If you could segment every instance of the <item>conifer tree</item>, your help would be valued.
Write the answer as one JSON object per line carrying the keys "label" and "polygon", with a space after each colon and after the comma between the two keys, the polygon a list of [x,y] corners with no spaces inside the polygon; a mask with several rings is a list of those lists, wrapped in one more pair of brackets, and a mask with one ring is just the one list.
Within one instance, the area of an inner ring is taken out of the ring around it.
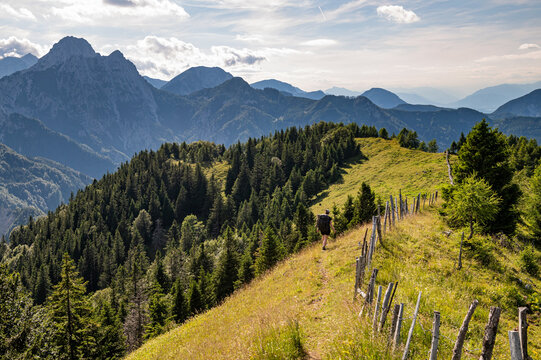
{"label": "conifer tree", "polygon": [[108,302],[105,302],[99,312],[98,321],[99,326],[97,340],[96,358],[101,359],[122,359],[126,351],[125,338],[122,329],[122,325],[120,320]]}
{"label": "conifer tree", "polygon": [[172,315],[174,319],[177,324],[181,324],[187,319],[188,315],[187,310],[188,312],[186,300],[184,295],[184,291],[181,280],[177,279],[173,288],[173,300]]}
{"label": "conifer tree", "polygon": [[238,256],[235,248],[234,239],[234,234],[228,226],[224,234],[224,243],[213,274],[213,287],[214,303],[218,303],[234,291],[234,284],[237,279],[238,271]]}
{"label": "conifer tree", "polygon": [[261,244],[258,250],[254,265],[255,267],[255,274],[258,275],[262,274],[276,264],[281,258],[281,254],[280,243],[274,231],[271,227],[266,227],[264,235]]}
{"label": "conifer tree", "polygon": [[194,315],[204,309],[202,301],[201,292],[198,283],[192,278],[190,285],[187,296],[188,298],[188,308],[190,315]]}
{"label": "conifer tree", "polygon": [[147,339],[157,336],[164,332],[164,328],[166,324],[168,316],[167,306],[165,302],[164,295],[162,288],[159,283],[155,282],[152,289],[149,301],[149,308],[148,312],[149,316],[149,322],[145,326],[145,333],[144,337]]}
{"label": "conifer tree", "polygon": [[371,189],[369,185],[363,182],[356,198],[354,202],[354,214],[349,226],[350,227],[365,223],[371,221],[372,217],[376,213],[375,194]]}
{"label": "conifer tree", "polygon": [[466,138],[458,153],[458,161],[454,168],[455,181],[459,184],[472,175],[485,180],[501,199],[500,210],[494,219],[487,225],[492,232],[502,231],[510,235],[515,229],[518,218],[516,207],[520,195],[520,191],[517,185],[512,183],[513,173],[509,165],[507,144],[503,135],[496,129],[491,129],[484,119],[475,125]]}
{"label": "conifer tree", "polygon": [[243,284],[248,283],[252,280],[254,276],[253,265],[253,258],[249,246],[245,251],[240,260],[237,279],[235,283],[235,289],[239,288]]}
{"label": "conifer tree", "polygon": [[34,290],[34,304],[39,305],[45,303],[49,293],[51,285],[49,279],[48,270],[44,264],[42,264],[39,269],[38,276]]}
{"label": "conifer tree", "polygon": [[534,174],[530,180],[531,196],[527,202],[528,204],[527,211],[525,215],[525,221],[534,239],[534,243],[541,244],[541,164],[535,169]]}
{"label": "conifer tree", "polygon": [[48,305],[54,326],[54,334],[53,341],[58,350],[58,359],[68,359],[73,360],[81,358],[89,350],[87,346],[92,339],[90,337],[89,328],[91,309],[89,304],[85,296],[86,289],[85,284],[77,271],[73,261],[67,254],[64,254],[62,262],[61,278],[60,282],[53,287],[53,291],[48,301]]}

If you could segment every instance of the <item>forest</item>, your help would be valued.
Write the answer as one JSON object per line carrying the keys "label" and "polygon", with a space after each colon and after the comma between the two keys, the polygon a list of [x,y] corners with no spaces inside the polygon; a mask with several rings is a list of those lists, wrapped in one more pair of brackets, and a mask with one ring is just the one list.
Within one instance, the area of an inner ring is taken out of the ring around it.
{"label": "forest", "polygon": [[[143,342],[181,324],[191,316],[219,304],[230,294],[286,257],[318,239],[314,225],[315,217],[309,207],[314,196],[340,178],[342,168],[350,158],[364,158],[355,138],[364,137],[390,138],[386,130],[352,124],[319,123],[302,129],[292,128],[228,147],[206,142],[164,144],[158,151],[143,151],[112,173],[75,194],[55,211],[14,230],[0,245],[0,354],[1,358],[116,359],[141,346]],[[442,213],[453,227],[470,225],[472,231],[507,234],[536,245],[541,234],[541,151],[535,140],[506,136],[482,121],[452,146],[458,157],[453,173],[457,185],[445,187]],[[364,183],[356,198],[350,197],[342,207],[332,209],[338,234],[369,220],[382,200]],[[432,152],[438,151],[435,141],[425,144],[417,139],[417,134],[404,129],[397,137],[401,146]],[[475,201],[468,197],[467,186],[484,190],[486,207],[468,207],[469,218],[460,217],[465,206]],[[528,197],[523,196],[523,188],[527,189]]]}

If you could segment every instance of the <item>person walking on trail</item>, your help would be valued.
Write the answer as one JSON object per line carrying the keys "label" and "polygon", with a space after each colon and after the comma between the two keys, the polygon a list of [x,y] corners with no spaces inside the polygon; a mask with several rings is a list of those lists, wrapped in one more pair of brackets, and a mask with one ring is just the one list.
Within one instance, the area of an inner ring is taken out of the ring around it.
{"label": "person walking on trail", "polygon": [[327,239],[330,234],[331,230],[335,232],[334,226],[332,222],[332,218],[329,215],[330,211],[327,209],[326,211],[325,209],[325,214],[318,215],[317,218],[316,229],[317,227],[318,232],[320,232],[322,236],[322,241],[323,243],[322,250],[326,250]]}

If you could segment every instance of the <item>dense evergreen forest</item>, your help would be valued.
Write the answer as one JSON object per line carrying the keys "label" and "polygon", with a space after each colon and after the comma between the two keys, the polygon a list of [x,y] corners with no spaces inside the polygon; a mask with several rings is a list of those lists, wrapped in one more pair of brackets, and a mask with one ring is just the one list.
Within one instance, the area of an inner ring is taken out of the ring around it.
{"label": "dense evergreen forest", "polygon": [[[303,129],[293,128],[229,147],[203,142],[188,144],[165,144],[157,151],[143,151],[113,174],[108,174],[78,193],[55,211],[13,231],[8,242],[1,243],[0,255],[4,260],[2,286],[12,290],[12,296],[2,306],[20,306],[20,313],[27,314],[27,318],[2,319],[3,326],[0,353],[13,358],[28,356],[63,358],[115,358],[140,346],[145,339],[155,336],[196,313],[218,304],[235,289],[271,267],[276,262],[315,239],[314,216],[308,209],[308,200],[340,176],[340,167],[346,159],[362,155],[354,138],[379,134],[375,128],[320,123]],[[214,164],[229,164],[226,179],[218,179],[210,173]],[[70,314],[63,313],[62,300],[76,305]],[[74,334],[67,340],[65,333]],[[21,326],[9,326],[14,321]]]}
{"label": "dense evergreen forest", "polygon": [[[364,126],[321,123],[301,129],[292,128],[227,148],[207,142],[164,144],[158,151],[143,151],[112,174],[108,174],[73,196],[68,203],[12,232],[8,241],[0,242],[0,358],[115,359],[137,348],[147,339],[154,337],[183,322],[192,315],[216,305],[235,290],[272,267],[277,262],[318,238],[314,228],[315,218],[309,209],[310,199],[340,177],[340,169],[348,158],[363,158],[355,137],[389,137],[387,130]],[[482,224],[487,231],[514,233],[518,224],[528,229],[527,235],[534,239],[541,231],[541,209],[532,202],[522,214],[518,211],[519,188],[512,180],[514,175],[523,174],[524,181],[532,183],[533,199],[541,199],[541,152],[534,140],[505,136],[482,122],[454,146],[460,161],[454,172],[459,184],[472,172],[485,179],[507,203],[495,216],[507,221]],[[336,231],[342,232],[370,219],[376,210],[376,196],[367,184],[363,184],[356,198],[350,197],[341,209],[334,208]],[[417,133],[404,129],[397,137],[401,146],[428,151],[438,151],[435,141],[425,145],[417,139]],[[455,189],[447,189],[446,196],[451,205]],[[489,162],[475,162],[480,152]],[[214,170],[227,168],[217,177]]]}

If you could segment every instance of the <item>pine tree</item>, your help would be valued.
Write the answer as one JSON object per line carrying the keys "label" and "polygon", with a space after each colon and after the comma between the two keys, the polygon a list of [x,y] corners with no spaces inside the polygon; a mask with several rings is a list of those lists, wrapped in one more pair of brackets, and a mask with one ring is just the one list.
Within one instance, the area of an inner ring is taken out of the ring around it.
{"label": "pine tree", "polygon": [[108,302],[105,302],[102,307],[98,317],[98,324],[99,324],[97,340],[96,358],[101,359],[122,359],[126,351],[125,338],[122,329],[122,325],[120,320],[113,310]]}
{"label": "pine tree", "polygon": [[149,303],[149,308],[148,312],[149,316],[149,322],[145,326],[145,333],[144,337],[147,339],[154,337],[163,333],[167,321],[168,315],[167,305],[166,305],[162,288],[159,283],[155,282],[152,288]]}
{"label": "pine tree", "polygon": [[187,319],[188,315],[187,310],[188,312],[186,300],[184,294],[184,289],[179,278],[175,283],[173,290],[173,300],[172,315],[174,319],[177,324],[181,324]]}
{"label": "pine tree", "polygon": [[458,153],[458,161],[454,168],[455,181],[459,184],[472,175],[485,180],[501,199],[500,209],[494,220],[487,224],[492,232],[502,231],[509,234],[514,232],[518,218],[516,207],[520,195],[520,191],[517,185],[512,183],[513,173],[508,162],[508,151],[505,137],[496,129],[491,129],[484,119],[475,125],[466,138]]}
{"label": "pine tree", "polygon": [[259,247],[255,262],[255,274],[259,275],[263,273],[269,269],[281,259],[281,254],[280,243],[274,231],[271,227],[267,227],[265,231],[264,236]]}
{"label": "pine tree", "polygon": [[350,223],[349,222],[349,227],[355,226],[361,224],[371,221],[372,217],[376,213],[375,194],[371,189],[369,185],[363,182],[359,191],[357,197],[354,202],[354,215]]}
{"label": "pine tree", "polygon": [[531,194],[529,199],[527,202],[527,211],[525,215],[525,222],[527,225],[536,244],[541,244],[541,164],[535,169],[534,174],[530,180],[530,184]]}
{"label": "pine tree", "polygon": [[248,283],[252,280],[254,276],[253,267],[253,258],[251,253],[250,248],[247,248],[241,258],[238,271],[237,280],[235,283],[235,289],[239,288],[243,284]]}
{"label": "pine tree", "polygon": [[235,247],[234,232],[228,227],[225,232],[224,237],[224,243],[213,274],[213,287],[214,303],[218,303],[234,291],[234,284],[237,279],[238,271],[238,256]]}
{"label": "pine tree", "polygon": [[34,290],[34,304],[39,305],[45,303],[50,290],[51,285],[47,268],[43,263],[40,267]]}
{"label": "pine tree", "polygon": [[73,261],[67,254],[64,254],[62,262],[61,278],[60,282],[53,287],[53,291],[49,299],[48,306],[50,310],[54,327],[54,336],[53,341],[59,351],[59,359],[68,359],[73,360],[81,358],[88,349],[84,347],[91,341],[88,328],[91,316],[91,308],[85,296],[86,289],[85,284],[77,271]]}
{"label": "pine tree", "polygon": [[203,310],[203,305],[201,296],[201,292],[198,283],[195,279],[191,279],[190,285],[187,296],[188,298],[188,308],[190,315],[194,315]]}

